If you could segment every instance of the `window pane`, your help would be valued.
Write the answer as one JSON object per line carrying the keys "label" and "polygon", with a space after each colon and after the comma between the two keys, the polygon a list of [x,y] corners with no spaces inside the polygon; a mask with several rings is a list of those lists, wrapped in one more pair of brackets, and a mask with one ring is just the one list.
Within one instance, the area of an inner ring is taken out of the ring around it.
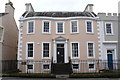
{"label": "window pane", "polygon": [[58,33],[63,33],[63,24],[64,23],[60,22],[58,23],[57,24],[57,29]]}
{"label": "window pane", "polygon": [[89,69],[93,69],[94,68],[94,64],[89,64]]}
{"label": "window pane", "polygon": [[32,33],[34,28],[34,23],[32,22],[28,22],[28,33]]}
{"label": "window pane", "polygon": [[72,56],[74,57],[78,57],[78,43],[72,43]]}
{"label": "window pane", "polygon": [[108,33],[112,33],[111,24],[106,24],[106,32]]}
{"label": "window pane", "polygon": [[45,21],[44,24],[44,32],[49,32],[49,22]]}
{"label": "window pane", "polygon": [[28,46],[28,57],[33,57],[33,43],[29,43]]}
{"label": "window pane", "polygon": [[27,65],[28,70],[29,69],[33,69],[33,65]]}
{"label": "window pane", "polygon": [[43,57],[49,57],[49,43],[43,43]]}
{"label": "window pane", "polygon": [[72,32],[77,32],[77,21],[73,21],[71,22],[72,26],[71,24],[72,28]]}
{"label": "window pane", "polygon": [[92,22],[87,22],[87,32],[92,32]]}
{"label": "window pane", "polygon": [[89,57],[93,57],[93,43],[88,43],[88,55]]}
{"label": "window pane", "polygon": [[43,69],[49,69],[49,64],[44,64],[43,67]]}
{"label": "window pane", "polygon": [[73,69],[79,69],[79,64],[73,64]]}

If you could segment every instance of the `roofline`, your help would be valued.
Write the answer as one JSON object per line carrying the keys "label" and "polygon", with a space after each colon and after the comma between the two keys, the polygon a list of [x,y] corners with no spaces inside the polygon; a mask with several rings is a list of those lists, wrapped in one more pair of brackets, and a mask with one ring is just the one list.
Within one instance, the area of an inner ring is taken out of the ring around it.
{"label": "roofline", "polygon": [[28,20],[35,19],[43,19],[56,20],[67,20],[80,19],[88,19],[97,20],[99,18],[97,17],[80,17],[82,16],[76,17],[65,17],[67,18],[63,17],[65,18],[55,17],[43,17],[39,16],[41,17],[32,17],[24,18],[20,18],[19,22],[20,21]]}

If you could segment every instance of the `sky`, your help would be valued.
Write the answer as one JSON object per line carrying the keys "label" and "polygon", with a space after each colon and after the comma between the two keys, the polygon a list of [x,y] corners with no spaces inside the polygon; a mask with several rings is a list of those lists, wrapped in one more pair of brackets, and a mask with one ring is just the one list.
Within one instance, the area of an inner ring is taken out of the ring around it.
{"label": "sky", "polygon": [[[97,15],[98,12],[111,13],[117,13],[118,11],[118,3],[120,0],[11,0],[9,1],[13,2],[13,5],[15,9],[15,16],[14,16],[18,26],[19,26],[19,22],[18,21],[20,17],[25,11],[25,3],[31,3],[33,7],[36,12],[47,11],[84,11],[85,8],[87,4],[92,4],[94,5],[93,10]],[[6,4],[9,0],[0,0],[0,13],[5,12],[5,2]]]}

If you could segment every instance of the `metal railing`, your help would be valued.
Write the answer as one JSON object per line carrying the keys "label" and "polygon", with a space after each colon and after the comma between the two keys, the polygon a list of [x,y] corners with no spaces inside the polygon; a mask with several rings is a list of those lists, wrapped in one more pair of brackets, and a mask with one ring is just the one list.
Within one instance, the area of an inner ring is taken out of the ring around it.
{"label": "metal railing", "polygon": [[7,72],[17,71],[17,60],[2,60],[3,61],[0,61],[1,66],[2,64],[1,68],[2,67],[1,71],[2,70],[1,72],[4,72],[2,73]]}
{"label": "metal railing", "polygon": [[[69,59],[69,63],[71,63],[71,67],[73,71],[73,73],[94,73],[108,71],[119,71],[120,69],[120,61],[116,60],[112,61],[111,63],[106,60],[102,61],[103,60],[73,60]],[[19,61],[18,63],[18,67],[21,72],[26,73],[51,73],[52,69],[51,71],[52,67],[52,62],[51,60],[48,60],[44,61]],[[27,65],[32,65],[34,66],[30,69],[32,70],[28,69],[27,70]]]}

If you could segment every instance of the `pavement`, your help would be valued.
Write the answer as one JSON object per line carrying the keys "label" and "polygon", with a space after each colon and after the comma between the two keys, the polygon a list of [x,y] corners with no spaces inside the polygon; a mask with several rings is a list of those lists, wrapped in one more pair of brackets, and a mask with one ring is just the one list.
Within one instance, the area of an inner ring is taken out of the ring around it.
{"label": "pavement", "polygon": [[45,78],[26,78],[12,77],[5,77],[0,80],[120,80],[120,78],[75,78],[77,79],[73,78],[67,78],[65,79],[61,78],[63,79],[50,78],[51,79]]}

